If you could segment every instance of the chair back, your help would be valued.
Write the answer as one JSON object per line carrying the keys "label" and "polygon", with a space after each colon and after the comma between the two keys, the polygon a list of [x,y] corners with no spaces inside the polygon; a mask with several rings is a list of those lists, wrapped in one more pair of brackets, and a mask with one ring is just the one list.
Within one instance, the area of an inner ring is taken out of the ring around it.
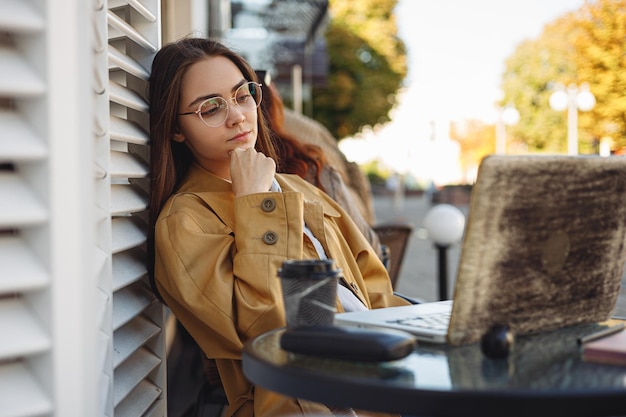
{"label": "chair back", "polygon": [[374,225],[373,228],[379,237],[381,244],[385,246],[387,250],[388,264],[387,266],[391,281],[392,287],[395,291],[397,284],[404,257],[409,240],[414,228],[414,224],[402,222],[393,222]]}

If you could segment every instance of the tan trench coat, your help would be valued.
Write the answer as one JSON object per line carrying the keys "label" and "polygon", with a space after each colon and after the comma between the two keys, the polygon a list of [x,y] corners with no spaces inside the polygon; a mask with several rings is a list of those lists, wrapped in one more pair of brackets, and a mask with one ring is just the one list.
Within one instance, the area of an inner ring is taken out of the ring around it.
{"label": "tan trench coat", "polygon": [[[367,241],[342,209],[329,197],[297,176],[280,174],[275,176],[283,191],[254,194],[235,199],[229,183],[194,164],[180,190],[167,201],[155,225],[156,262],[155,273],[157,287],[164,300],[209,358],[215,359],[229,402],[228,415],[239,416],[323,415],[330,413],[324,406],[312,402],[285,397],[251,384],[244,376],[241,365],[241,354],[244,343],[262,333],[285,325],[280,282],[277,271],[285,259],[317,258],[317,254],[309,240],[303,237],[303,218],[324,247],[328,257],[336,260],[349,287],[370,308],[407,304],[404,300],[394,296],[387,272]],[[343,311],[338,301],[338,311]]]}

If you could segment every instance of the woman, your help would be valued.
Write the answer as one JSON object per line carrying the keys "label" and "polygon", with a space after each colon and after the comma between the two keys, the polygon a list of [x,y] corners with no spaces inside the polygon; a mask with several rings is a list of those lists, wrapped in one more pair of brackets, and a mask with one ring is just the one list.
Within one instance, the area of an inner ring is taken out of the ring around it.
{"label": "woman", "polygon": [[407,304],[404,300],[394,296],[386,270],[355,224],[331,198],[296,175],[276,174],[275,152],[259,105],[262,94],[254,72],[240,56],[217,42],[190,37],[163,47],[154,58],[149,86],[151,142],[151,220],[150,254],[155,257],[151,275],[158,293],[209,358],[214,358],[229,402],[228,416],[330,415],[329,409],[320,404],[281,396],[249,383],[241,371],[242,344],[258,335],[286,324],[277,271],[284,260],[330,257],[343,269],[343,285],[338,286],[337,311]]}

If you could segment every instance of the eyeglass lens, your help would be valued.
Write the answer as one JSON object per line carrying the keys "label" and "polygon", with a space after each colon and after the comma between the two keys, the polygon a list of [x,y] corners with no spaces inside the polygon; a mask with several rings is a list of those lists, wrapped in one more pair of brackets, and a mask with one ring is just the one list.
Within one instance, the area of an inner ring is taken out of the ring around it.
{"label": "eyeglass lens", "polygon": [[[227,118],[229,110],[229,105],[226,99],[222,97],[213,97],[201,103],[199,110],[199,114],[202,119],[208,126],[215,127],[221,125]],[[260,85],[253,82],[249,82],[240,86],[236,91],[234,97],[230,100],[240,108],[244,110],[251,110],[255,108],[260,104],[262,96]]]}

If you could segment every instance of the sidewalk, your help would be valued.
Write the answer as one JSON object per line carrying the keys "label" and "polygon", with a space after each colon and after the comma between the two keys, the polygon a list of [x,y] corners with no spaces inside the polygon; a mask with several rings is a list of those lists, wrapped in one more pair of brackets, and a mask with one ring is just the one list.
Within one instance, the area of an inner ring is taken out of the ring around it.
{"label": "sidewalk", "polygon": [[[422,225],[424,216],[432,206],[429,200],[423,196],[408,196],[398,203],[392,196],[386,195],[374,195],[374,208],[377,222],[381,223],[394,220],[407,221],[413,224],[415,228],[409,242],[398,281],[397,291],[406,295],[422,299],[426,301],[437,301],[439,292],[438,285],[438,255],[432,241],[428,239]],[[460,244],[454,244],[448,251],[448,284],[449,296],[451,297],[460,251]],[[467,207],[459,207],[465,214]]]}

